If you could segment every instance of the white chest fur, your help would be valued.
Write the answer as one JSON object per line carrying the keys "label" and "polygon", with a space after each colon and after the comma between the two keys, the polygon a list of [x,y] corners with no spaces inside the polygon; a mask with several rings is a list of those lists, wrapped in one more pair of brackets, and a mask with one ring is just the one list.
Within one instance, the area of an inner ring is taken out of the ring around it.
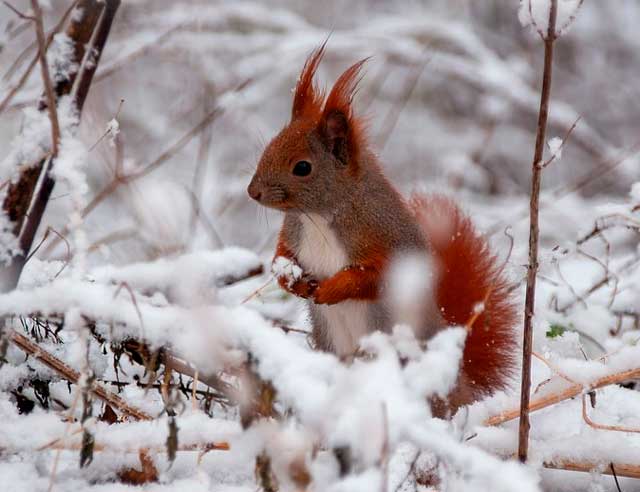
{"label": "white chest fur", "polygon": [[300,218],[302,228],[299,246],[298,257],[304,268],[311,271],[313,275],[320,279],[332,276],[348,264],[348,257],[341,242],[330,226],[328,221],[320,215],[314,214],[302,214]]}
{"label": "white chest fur", "polygon": [[[330,226],[327,220],[316,214],[300,215],[302,227],[299,248],[297,255],[302,267],[318,279],[322,280],[333,275],[349,264],[349,260],[343,245]],[[342,356],[352,354],[357,348],[360,337],[369,332],[368,325],[368,306],[366,302],[358,301],[344,301],[334,305],[318,305],[318,311],[325,321],[328,337],[337,355]]]}

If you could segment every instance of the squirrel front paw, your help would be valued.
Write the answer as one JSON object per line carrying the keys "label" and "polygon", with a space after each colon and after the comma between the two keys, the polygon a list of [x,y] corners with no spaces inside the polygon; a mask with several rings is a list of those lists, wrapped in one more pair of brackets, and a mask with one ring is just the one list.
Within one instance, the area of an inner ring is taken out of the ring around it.
{"label": "squirrel front paw", "polygon": [[[308,299],[313,297],[319,285],[317,280],[310,275],[304,274],[302,277],[294,282],[289,286],[283,287],[288,291],[297,296],[303,298]],[[280,283],[281,287],[284,284]]]}
{"label": "squirrel front paw", "polygon": [[307,299],[312,297],[318,286],[317,280],[309,274],[304,272],[301,266],[293,259],[280,256],[274,259],[272,266],[272,271],[277,278],[279,285],[285,290],[296,296]]}

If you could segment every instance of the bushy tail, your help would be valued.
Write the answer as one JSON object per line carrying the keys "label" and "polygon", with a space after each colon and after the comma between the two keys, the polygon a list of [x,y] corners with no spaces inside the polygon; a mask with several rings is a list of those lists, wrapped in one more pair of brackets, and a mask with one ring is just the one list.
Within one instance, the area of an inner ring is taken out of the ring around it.
{"label": "bushy tail", "polygon": [[435,290],[438,306],[444,319],[448,324],[467,326],[469,330],[463,354],[462,371],[456,395],[452,395],[456,405],[468,403],[507,386],[515,368],[517,344],[514,326],[518,318],[514,297],[509,291],[508,283],[497,257],[490,250],[486,240],[477,233],[470,219],[449,199],[442,196],[419,196],[412,199],[412,208],[423,228],[439,268],[438,284]]}

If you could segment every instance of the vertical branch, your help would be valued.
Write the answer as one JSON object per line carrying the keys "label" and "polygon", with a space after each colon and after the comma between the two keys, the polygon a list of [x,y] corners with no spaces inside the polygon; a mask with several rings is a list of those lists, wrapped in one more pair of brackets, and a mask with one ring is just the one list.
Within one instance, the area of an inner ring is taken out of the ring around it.
{"label": "vertical branch", "polygon": [[58,145],[60,137],[60,130],[56,104],[55,103],[55,97],[46,56],[46,48],[47,44],[44,31],[42,11],[37,0],[31,0],[32,9],[34,13],[34,20],[38,46],[38,55],[47,104],[47,108],[51,125],[52,142],[51,143],[51,151],[52,157],[56,157],[58,153]]}
{"label": "vertical branch", "polygon": [[[69,74],[68,79],[58,81],[53,88],[48,77],[48,68],[44,59],[47,45],[41,24],[38,29],[38,42],[45,83],[45,97],[40,103],[39,109],[43,111],[47,109],[50,115],[55,115],[56,100],[71,93],[72,87],[74,88],[73,96],[79,114],[82,109],[92,79],[118,7],[121,0],[80,0],[77,4],[76,10],[66,31],[74,46],[73,60],[79,67],[78,72]],[[10,184],[2,207],[13,225],[13,231],[17,237],[22,254],[13,258],[0,277],[0,291],[8,291],[15,288],[53,188],[54,180],[51,173],[60,132],[58,128],[52,132],[54,138],[52,152],[35,165],[24,170],[16,181]],[[36,14],[39,10],[36,0],[32,0]],[[86,50],[91,50],[91,56],[85,57]],[[51,120],[57,121],[57,116]]]}
{"label": "vertical branch", "polygon": [[543,165],[543,155],[547,122],[552,76],[553,48],[556,37],[555,29],[557,13],[557,0],[550,0],[549,20],[546,36],[543,36],[544,46],[544,59],[543,80],[532,169],[532,179],[530,205],[529,264],[528,262],[524,317],[523,356],[518,451],[518,457],[521,462],[526,462],[528,453],[528,442],[530,426],[529,417],[529,407],[531,380],[531,367],[533,330],[532,323],[535,307],[535,298],[536,278],[538,267],[539,215],[539,198]]}

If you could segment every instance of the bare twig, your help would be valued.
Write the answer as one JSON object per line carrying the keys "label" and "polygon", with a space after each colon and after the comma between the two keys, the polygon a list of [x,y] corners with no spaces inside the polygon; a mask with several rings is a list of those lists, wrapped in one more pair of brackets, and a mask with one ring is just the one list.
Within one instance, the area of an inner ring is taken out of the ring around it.
{"label": "bare twig", "polygon": [[20,11],[8,2],[4,0],[3,4],[12,11],[20,18],[27,21],[36,21],[36,17],[34,16],[28,15]]}
{"label": "bare twig", "polygon": [[58,156],[58,145],[60,138],[60,129],[57,111],[56,98],[46,58],[46,43],[43,24],[42,11],[37,0],[31,0],[32,9],[34,13],[36,32],[38,43],[38,53],[47,104],[47,109],[51,125],[51,136],[52,140],[51,145],[53,159]]}
{"label": "bare twig", "polygon": [[532,168],[532,179],[530,205],[529,261],[527,269],[527,281],[524,314],[524,326],[522,376],[518,449],[518,457],[520,461],[526,462],[528,453],[528,442],[530,425],[529,418],[529,406],[531,382],[531,357],[533,341],[533,328],[532,323],[535,307],[535,298],[536,278],[538,267],[539,209],[539,201],[543,156],[551,87],[553,59],[553,49],[555,38],[555,28],[557,13],[557,0],[551,0],[551,4],[547,34],[544,38],[544,60],[543,81],[538,119],[536,140]]}
{"label": "bare twig", "polygon": [[[206,452],[215,450],[226,451],[230,449],[230,445],[226,442],[213,442],[201,444],[195,444],[181,445],[175,450],[179,452]],[[93,448],[97,452],[137,453],[142,448],[131,447],[119,448],[100,443],[96,443]],[[79,450],[82,443],[65,443],[63,439],[59,439],[39,449],[40,450],[60,449],[63,450]],[[156,447],[146,447],[143,449],[148,449],[154,453],[162,453],[166,452],[166,446],[160,446]]]}
{"label": "bare twig", "polygon": [[[539,410],[577,396],[585,391],[592,390],[619,383],[640,377],[640,367],[631,369],[604,376],[589,383],[570,385],[556,392],[533,399],[529,404],[527,413]],[[492,426],[501,424],[519,417],[520,413],[520,406],[500,413],[485,420],[485,425]]]}
{"label": "bare twig", "polygon": [[593,428],[603,430],[621,432],[636,433],[640,433],[640,429],[636,428],[632,428],[614,425],[610,425],[600,424],[592,420],[587,413],[586,394],[582,394],[582,417],[586,424]]}
{"label": "bare twig", "polygon": [[614,464],[612,461],[610,464],[610,467],[616,486],[618,492],[622,492],[617,476],[614,466]]}
{"label": "bare twig", "polygon": [[[603,468],[604,463],[583,461],[579,462],[568,459],[553,459],[555,460],[543,462],[544,468],[583,472],[590,473],[594,471],[607,475],[617,475],[631,478],[640,479],[640,465],[623,463],[611,463],[609,467]],[[612,470],[615,465],[615,472]]]}
{"label": "bare twig", "polygon": [[225,397],[232,404],[237,404],[240,400],[240,395],[238,391],[228,383],[226,383],[214,374],[202,373],[190,364],[166,350],[164,356],[165,365],[170,366],[173,371],[186,375],[194,379],[198,378],[198,381],[214,389]]}
{"label": "bare twig", "polygon": [[[88,153],[92,152],[112,131],[111,127],[108,125],[106,130],[105,131],[92,146],[88,149]],[[124,104],[124,99],[121,99],[119,103],[118,108],[113,119],[117,121],[118,118],[122,108],[123,102]]]}

